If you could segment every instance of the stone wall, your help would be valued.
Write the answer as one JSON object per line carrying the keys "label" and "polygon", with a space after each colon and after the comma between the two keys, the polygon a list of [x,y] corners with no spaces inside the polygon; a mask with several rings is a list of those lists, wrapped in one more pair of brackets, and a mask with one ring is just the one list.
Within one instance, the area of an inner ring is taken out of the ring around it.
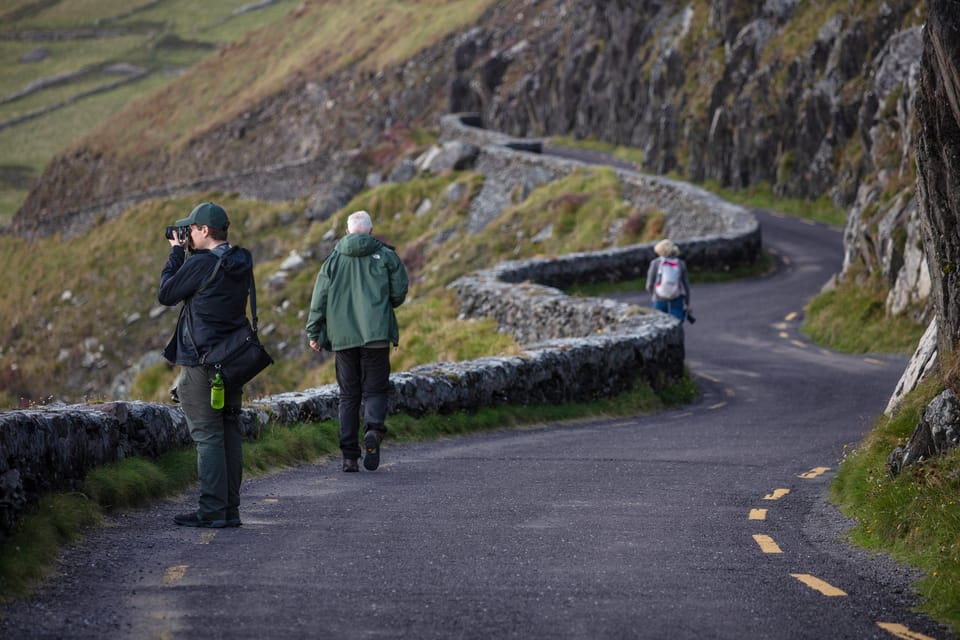
{"label": "stone wall", "polygon": [[[683,376],[684,353],[682,324],[667,315],[609,300],[570,297],[554,287],[580,282],[615,281],[644,275],[654,252],[649,244],[597,252],[572,254],[554,260],[540,259],[509,262],[463,277],[451,285],[460,299],[463,317],[493,316],[502,330],[511,332],[526,349],[519,355],[426,365],[392,375],[389,412],[415,415],[473,410],[502,403],[536,404],[589,400],[613,395],[630,388],[638,380],[659,389]],[[18,515],[31,507],[45,491],[80,489],[86,473],[97,466],[132,456],[153,457],[191,443],[180,407],[139,402],[113,402],[96,405],[69,405],[0,413],[0,534],[10,533]],[[690,264],[719,270],[753,261],[760,248],[760,229],[749,213],[696,188],[624,172],[632,196],[654,199],[689,230],[712,229],[720,232],[677,240]],[[255,438],[266,424],[289,424],[337,418],[338,394],[335,384],[257,399],[242,410],[244,436]],[[484,145],[480,155],[495,159],[511,177],[540,172],[569,171],[580,164],[509,149],[499,137],[492,144],[481,130],[469,132]],[[447,125],[461,127],[460,119]]]}

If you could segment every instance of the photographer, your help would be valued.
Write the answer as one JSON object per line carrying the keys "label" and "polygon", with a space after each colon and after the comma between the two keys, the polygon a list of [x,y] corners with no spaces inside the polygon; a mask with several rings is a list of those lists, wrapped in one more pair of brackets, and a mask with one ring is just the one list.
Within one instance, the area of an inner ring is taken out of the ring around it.
{"label": "photographer", "polygon": [[250,251],[227,243],[228,218],[224,209],[217,204],[205,202],[196,206],[187,218],[179,220],[167,232],[171,250],[161,275],[158,298],[162,305],[173,306],[183,302],[175,333],[164,351],[165,359],[182,367],[172,395],[181,403],[192,438],[197,445],[200,494],[198,510],[174,517],[176,525],[217,528],[240,526],[239,493],[242,477],[242,454],[239,415],[241,407],[242,387],[225,386],[222,409],[214,409],[211,402],[211,387],[215,373],[212,368],[201,365],[200,358],[225,336],[247,323],[246,308],[253,263]]}

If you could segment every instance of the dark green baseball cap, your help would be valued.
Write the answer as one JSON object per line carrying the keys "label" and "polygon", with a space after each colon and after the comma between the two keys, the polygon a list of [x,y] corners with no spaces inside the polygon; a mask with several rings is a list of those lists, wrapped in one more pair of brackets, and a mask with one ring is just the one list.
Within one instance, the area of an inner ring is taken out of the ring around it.
{"label": "dark green baseball cap", "polygon": [[225,211],[221,206],[211,202],[203,202],[195,207],[187,218],[176,221],[175,226],[179,227],[191,225],[203,225],[222,230],[226,230],[229,225],[229,220]]}

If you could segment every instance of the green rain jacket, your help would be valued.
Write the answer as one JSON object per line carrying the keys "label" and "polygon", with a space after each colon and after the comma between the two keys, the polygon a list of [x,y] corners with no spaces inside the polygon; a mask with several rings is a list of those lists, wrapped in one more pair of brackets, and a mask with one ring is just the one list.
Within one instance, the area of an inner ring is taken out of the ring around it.
{"label": "green rain jacket", "polygon": [[393,310],[404,302],[408,289],[408,277],[404,266],[392,247],[365,233],[351,233],[342,238],[320,268],[314,287],[306,330],[309,339],[314,340],[326,350],[337,351],[388,341],[395,346],[399,343],[399,327]]}

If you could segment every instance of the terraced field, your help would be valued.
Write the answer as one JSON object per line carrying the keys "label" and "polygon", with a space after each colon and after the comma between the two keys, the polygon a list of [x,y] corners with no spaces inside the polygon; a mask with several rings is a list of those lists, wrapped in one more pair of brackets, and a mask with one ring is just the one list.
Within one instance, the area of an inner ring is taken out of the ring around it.
{"label": "terraced field", "polygon": [[165,85],[203,57],[239,39],[252,30],[279,19],[299,3],[295,0],[207,0],[201,3],[184,0],[12,0],[0,7],[0,227],[7,227],[34,182],[54,154],[65,149],[131,101]]}

